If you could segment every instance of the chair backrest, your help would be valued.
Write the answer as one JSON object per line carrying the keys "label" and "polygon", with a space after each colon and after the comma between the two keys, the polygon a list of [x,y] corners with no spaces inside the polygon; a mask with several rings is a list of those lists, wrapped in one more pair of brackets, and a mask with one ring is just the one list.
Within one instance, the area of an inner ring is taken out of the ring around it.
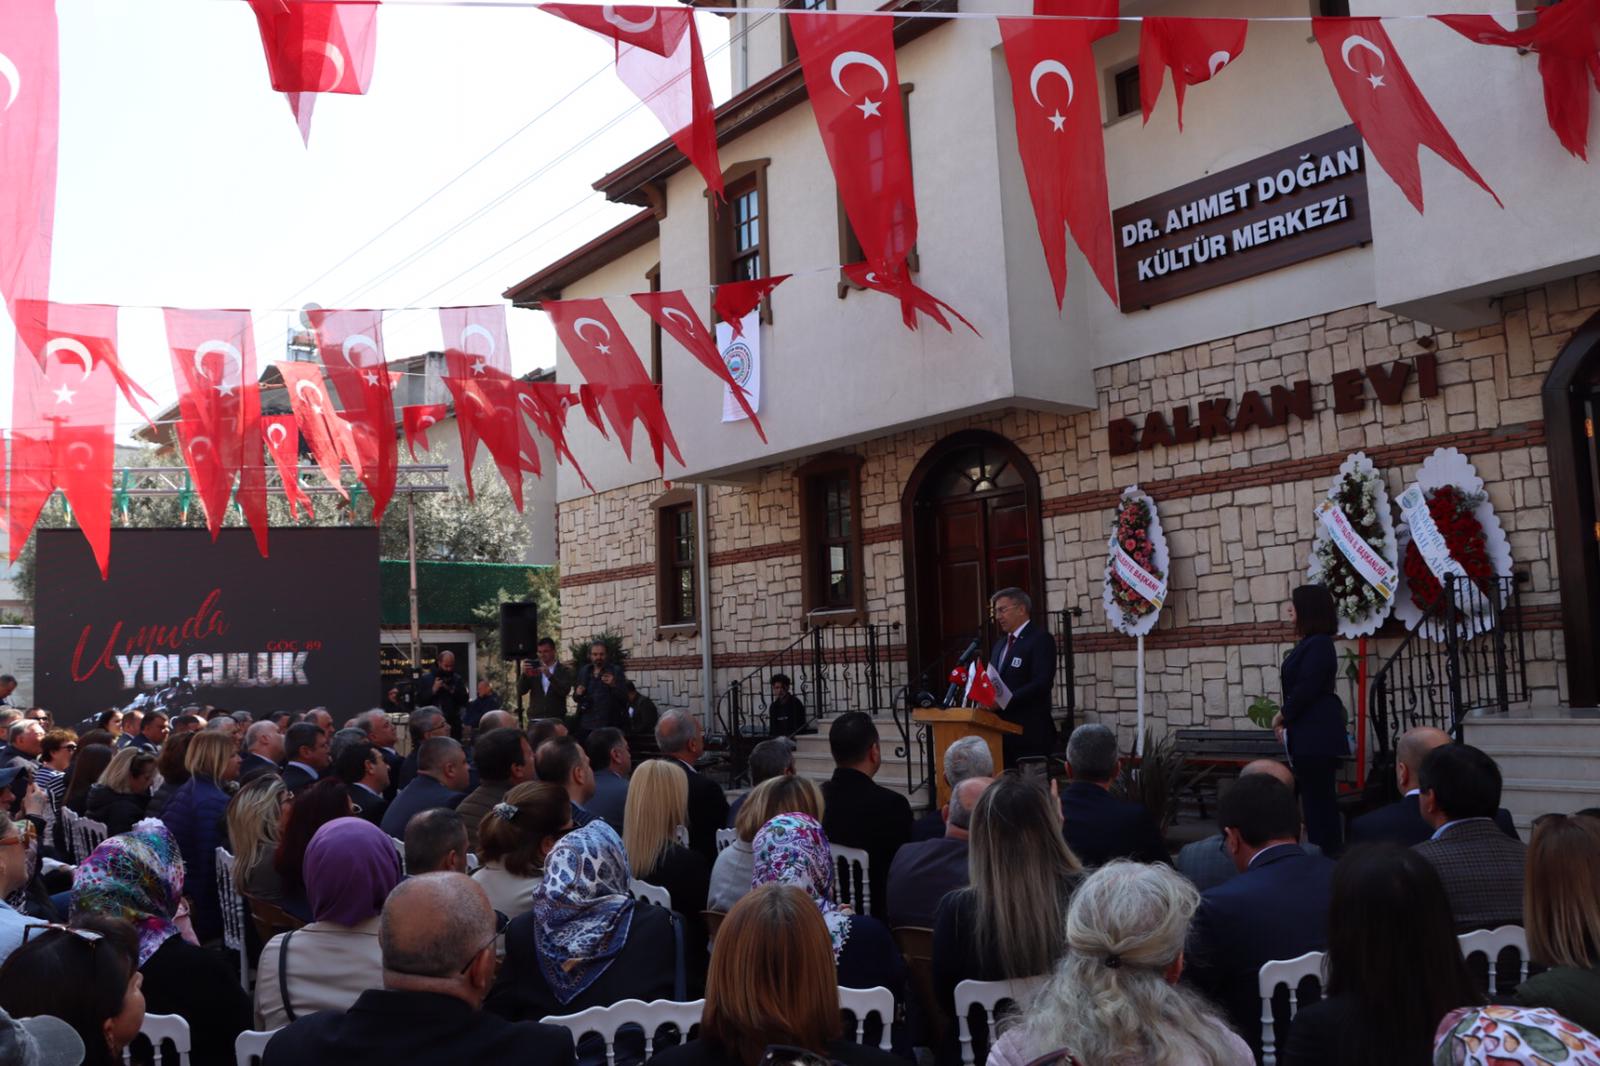
{"label": "chair backrest", "polygon": [[107,826],[103,823],[79,815],[75,821],[73,830],[75,861],[81,862],[89,856],[109,835]]}
{"label": "chair backrest", "polygon": [[635,878],[630,878],[629,885],[630,894],[639,901],[656,904],[670,910],[671,906],[670,894],[667,889]]}
{"label": "chair backrest", "polygon": [[300,928],[306,923],[295,917],[276,904],[251,896],[246,896],[250,915],[260,940],[263,944],[279,933]]}
{"label": "chair backrest", "polygon": [[1321,981],[1325,952],[1312,951],[1292,959],[1268,961],[1262,965],[1258,973],[1258,991],[1262,1003],[1261,1026],[1261,1040],[1264,1066],[1272,1066],[1276,1063],[1273,1000],[1278,987],[1287,985],[1289,1001],[1289,1021],[1295,1016],[1298,1004],[1298,987],[1303,980],[1313,977]]}
{"label": "chair backrest", "polygon": [[719,853],[735,842],[738,838],[736,829],[728,828],[716,829],[715,836],[715,843],[716,851]]}
{"label": "chair backrest", "polygon": [[880,986],[868,989],[847,988],[842,986],[838,988],[841,1010],[851,1012],[855,1021],[854,1043],[864,1043],[866,1025],[869,1017],[875,1014],[879,1017],[882,1026],[879,1047],[887,1053],[891,1047],[891,1031],[894,1018],[894,995],[888,988]]}
{"label": "chair backrest", "polygon": [[919,1015],[929,1029],[929,1035],[934,1047],[942,1046],[948,1038],[948,1020],[939,1008],[933,980],[932,959],[932,947],[933,929],[924,927],[904,926],[892,929],[892,935],[907,965],[911,991],[919,1007]]}
{"label": "chair backrest", "polygon": [[[146,1014],[139,1033],[148,1039],[155,1050],[155,1062],[163,1061],[163,1044],[170,1044],[177,1055],[180,1066],[188,1066],[191,1058],[192,1045],[189,1025],[185,1019],[178,1015]],[[123,1058],[125,1064],[129,1062],[129,1049],[124,1049]]]}
{"label": "chair backrest", "polygon": [[75,864],[80,861],[82,857],[77,855],[77,832],[76,825],[80,816],[71,809],[63,805],[59,808],[58,819],[61,836],[67,851],[67,860],[69,864]]}
{"label": "chair backrest", "polygon": [[973,1037],[969,1016],[971,1010],[975,1005],[983,1008],[992,1043],[999,1007],[1003,1002],[1024,1003],[1046,979],[1041,976],[1014,980],[988,981],[965,980],[958,983],[954,991],[954,1003],[961,1049],[961,1059],[964,1066],[975,1066]]}
{"label": "chair backrest", "polygon": [[720,925],[726,917],[726,911],[705,910],[701,912],[703,922],[710,940],[714,940]]}
{"label": "chair backrest", "polygon": [[400,864],[402,874],[406,873],[405,845],[403,839],[391,837],[391,839],[394,843],[399,854]]}
{"label": "chair backrest", "polygon": [[236,1066],[256,1066],[264,1055],[267,1043],[279,1031],[275,1029],[270,1031],[247,1030],[239,1034],[235,1042],[235,1058]]}
{"label": "chair backrest", "polygon": [[684,825],[680,824],[674,828],[674,839],[677,844],[686,848],[690,846],[690,838],[688,828]]}
{"label": "chair backrest", "polygon": [[690,1032],[699,1025],[704,1006],[704,999],[685,1002],[667,1000],[645,1001],[629,999],[605,1007],[594,1007],[569,1015],[543,1017],[540,1023],[560,1026],[570,1030],[575,1044],[590,1032],[599,1035],[605,1042],[607,1066],[616,1066],[616,1040],[619,1029],[631,1025],[641,1027],[644,1033],[644,1056],[647,1061],[653,1054],[655,1033],[663,1026],[671,1026],[679,1031],[684,1041],[690,1040]]}
{"label": "chair backrest", "polygon": [[1497,989],[1497,961],[1502,949],[1513,948],[1517,950],[1519,962],[1519,982],[1527,979],[1529,965],[1526,935],[1524,926],[1506,925],[1491,929],[1477,930],[1457,936],[1463,959],[1469,959],[1473,954],[1482,953],[1487,956],[1488,976],[1487,992],[1492,999]]}
{"label": "chair backrest", "polygon": [[837,873],[836,882],[837,902],[852,907],[857,914],[868,914],[870,906],[870,865],[868,853],[861,849],[829,843]]}
{"label": "chair backrest", "polygon": [[215,849],[215,863],[220,907],[223,921],[223,941],[226,948],[239,953],[241,985],[247,993],[251,988],[249,963],[246,948],[247,918],[243,899],[236,890],[234,879],[234,856],[225,848],[220,846]]}

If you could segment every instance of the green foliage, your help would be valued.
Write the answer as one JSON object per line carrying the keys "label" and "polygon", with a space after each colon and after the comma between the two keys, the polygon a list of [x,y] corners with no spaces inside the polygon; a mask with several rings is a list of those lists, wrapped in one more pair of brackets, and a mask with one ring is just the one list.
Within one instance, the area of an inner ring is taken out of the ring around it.
{"label": "green foliage", "polygon": [[1113,795],[1145,806],[1164,831],[1176,819],[1182,793],[1197,786],[1214,771],[1210,768],[1189,766],[1177,747],[1175,737],[1169,734],[1158,738],[1148,729],[1145,735],[1144,756],[1136,762],[1132,755],[1123,758],[1118,777],[1112,784]]}
{"label": "green foliage", "polygon": [[1252,723],[1263,729],[1268,729],[1272,728],[1273,721],[1280,708],[1276,702],[1265,696],[1259,696],[1247,707],[1247,716]]}
{"label": "green foliage", "polygon": [[626,666],[628,654],[624,647],[621,635],[608,628],[601,632],[590,635],[586,638],[573,639],[569,644],[569,653],[574,666],[579,667],[588,661],[589,649],[595,643],[604,643],[607,648],[608,661],[621,666]]}

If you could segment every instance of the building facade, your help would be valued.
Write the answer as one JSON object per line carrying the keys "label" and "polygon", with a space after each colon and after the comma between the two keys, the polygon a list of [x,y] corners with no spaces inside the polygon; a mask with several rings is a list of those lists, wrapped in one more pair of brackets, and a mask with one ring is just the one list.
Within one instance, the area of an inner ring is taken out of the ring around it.
{"label": "building facade", "polygon": [[[818,627],[883,626],[873,655],[894,663],[901,684],[941,689],[947,662],[974,636],[993,638],[987,595],[1012,584],[1029,590],[1047,625],[1073,608],[1070,698],[1080,716],[1108,722],[1133,741],[1135,641],[1109,631],[1100,600],[1116,497],[1135,482],[1156,500],[1170,547],[1169,598],[1145,646],[1146,708],[1152,729],[1241,726],[1255,697],[1281,698],[1277,666],[1294,639],[1284,605],[1306,573],[1318,502],[1349,452],[1365,451],[1397,495],[1436,448],[1455,448],[1471,460],[1507,533],[1519,582],[1527,705],[1594,704],[1600,569],[1596,554],[1594,454],[1584,427],[1600,368],[1600,237],[1591,171],[1563,151],[1543,122],[1539,82],[1527,57],[1476,46],[1422,21],[1389,24],[1412,75],[1507,207],[1425,154],[1426,215],[1416,213],[1353,136],[1305,23],[1253,23],[1246,52],[1212,83],[1191,90],[1180,136],[1169,89],[1147,127],[1137,117],[1137,23],[1096,44],[1123,303],[1113,306],[1074,250],[1065,310],[1055,309],[1017,151],[1009,82],[993,21],[902,20],[897,31],[921,221],[915,280],[969,317],[983,334],[904,329],[895,303],[822,268],[850,261],[851,243],[784,26],[755,12],[734,18],[736,96],[717,112],[729,207],[712,213],[699,179],[667,141],[596,182],[610,198],[643,207],[639,215],[509,290],[516,304],[605,295],[636,347],[654,365],[687,464],[658,473],[576,421],[568,428],[594,493],[562,469],[558,486],[563,625],[567,637],[612,628],[631,649],[630,675],[663,706],[710,708],[733,682],[760,683],[780,653]],[[772,294],[761,327],[763,445],[746,423],[720,421],[722,387],[632,309],[627,292],[684,288],[710,312],[707,284],[788,271],[797,275]],[[1280,177],[1277,203],[1220,219],[1219,190]],[[1220,238],[1227,251],[1210,264],[1179,262],[1178,242],[1211,249]],[[1305,15],[1302,2],[1262,0],[1237,15]],[[1393,622],[1369,646],[1375,668],[1406,632]],[[1176,4],[1124,4],[1124,14],[1181,14]],[[558,379],[581,380],[562,352]]]}

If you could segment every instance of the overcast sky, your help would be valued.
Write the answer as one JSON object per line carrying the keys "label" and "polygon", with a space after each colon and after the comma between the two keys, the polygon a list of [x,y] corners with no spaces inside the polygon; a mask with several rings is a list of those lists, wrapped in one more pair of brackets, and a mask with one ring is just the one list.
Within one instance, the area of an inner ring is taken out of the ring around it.
{"label": "overcast sky", "polygon": [[[312,301],[328,308],[388,308],[500,302],[505,288],[634,212],[592,192],[590,182],[664,136],[658,122],[614,76],[608,42],[535,9],[385,5],[381,8],[375,73],[368,96],[319,96],[308,150],[283,97],[271,91],[253,14],[243,0],[59,0],[62,78],[61,146],[51,299],[121,305],[120,354],[135,377],[163,406],[176,396],[159,306],[251,308],[256,314],[258,362],[282,358],[293,309]],[[554,335],[538,311],[508,311],[515,372],[554,364]],[[436,314],[417,310],[387,317],[385,345],[391,359],[441,346]],[[727,98],[726,20],[701,14],[698,21],[717,102]],[[11,423],[12,329],[0,310],[0,426]],[[118,411],[119,440],[139,422],[125,406]],[[470,173],[468,167],[508,138],[515,138]]]}

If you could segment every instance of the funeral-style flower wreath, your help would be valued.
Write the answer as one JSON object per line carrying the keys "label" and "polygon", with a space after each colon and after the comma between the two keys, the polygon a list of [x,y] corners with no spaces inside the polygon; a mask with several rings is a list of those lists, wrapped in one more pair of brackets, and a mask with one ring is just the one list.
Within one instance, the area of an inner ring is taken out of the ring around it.
{"label": "funeral-style flower wreath", "polygon": [[1118,547],[1152,577],[1164,583],[1169,565],[1168,550],[1153,500],[1134,484],[1124,491],[1119,499],[1108,543],[1103,598],[1108,620],[1113,629],[1132,635],[1144,635],[1154,628],[1159,607],[1137,591],[1116,571],[1115,558]]}
{"label": "funeral-style flower wreath", "polygon": [[[1415,484],[1450,556],[1461,567],[1473,587],[1457,592],[1458,634],[1468,636],[1488,631],[1495,623],[1498,595],[1495,580],[1510,576],[1512,564],[1509,543],[1490,502],[1482,480],[1468,459],[1454,448],[1437,449],[1419,468]],[[1430,613],[1445,599],[1443,586],[1414,542],[1408,525],[1403,521],[1400,529],[1402,582],[1394,613],[1411,629],[1420,628],[1428,638],[1442,642],[1446,636],[1443,617]]]}
{"label": "funeral-style flower wreath", "polygon": [[[1335,602],[1339,635],[1347,639],[1373,634],[1393,611],[1393,596],[1385,596],[1356,569],[1324,524],[1319,520],[1307,570],[1308,583],[1327,586]],[[1351,528],[1392,570],[1397,564],[1397,545],[1388,492],[1381,475],[1365,453],[1357,451],[1346,458],[1330,487],[1327,499],[1341,511]]]}
{"label": "funeral-style flower wreath", "polygon": [[[1468,492],[1455,485],[1446,485],[1424,491],[1429,513],[1445,539],[1451,557],[1457,561],[1480,589],[1487,589],[1487,581],[1495,575],[1488,555],[1488,542],[1482,525],[1476,517],[1476,509],[1488,499],[1485,492]],[[1444,596],[1443,586],[1428,567],[1416,545],[1408,542],[1403,565],[1413,601],[1425,613],[1430,612]]]}

